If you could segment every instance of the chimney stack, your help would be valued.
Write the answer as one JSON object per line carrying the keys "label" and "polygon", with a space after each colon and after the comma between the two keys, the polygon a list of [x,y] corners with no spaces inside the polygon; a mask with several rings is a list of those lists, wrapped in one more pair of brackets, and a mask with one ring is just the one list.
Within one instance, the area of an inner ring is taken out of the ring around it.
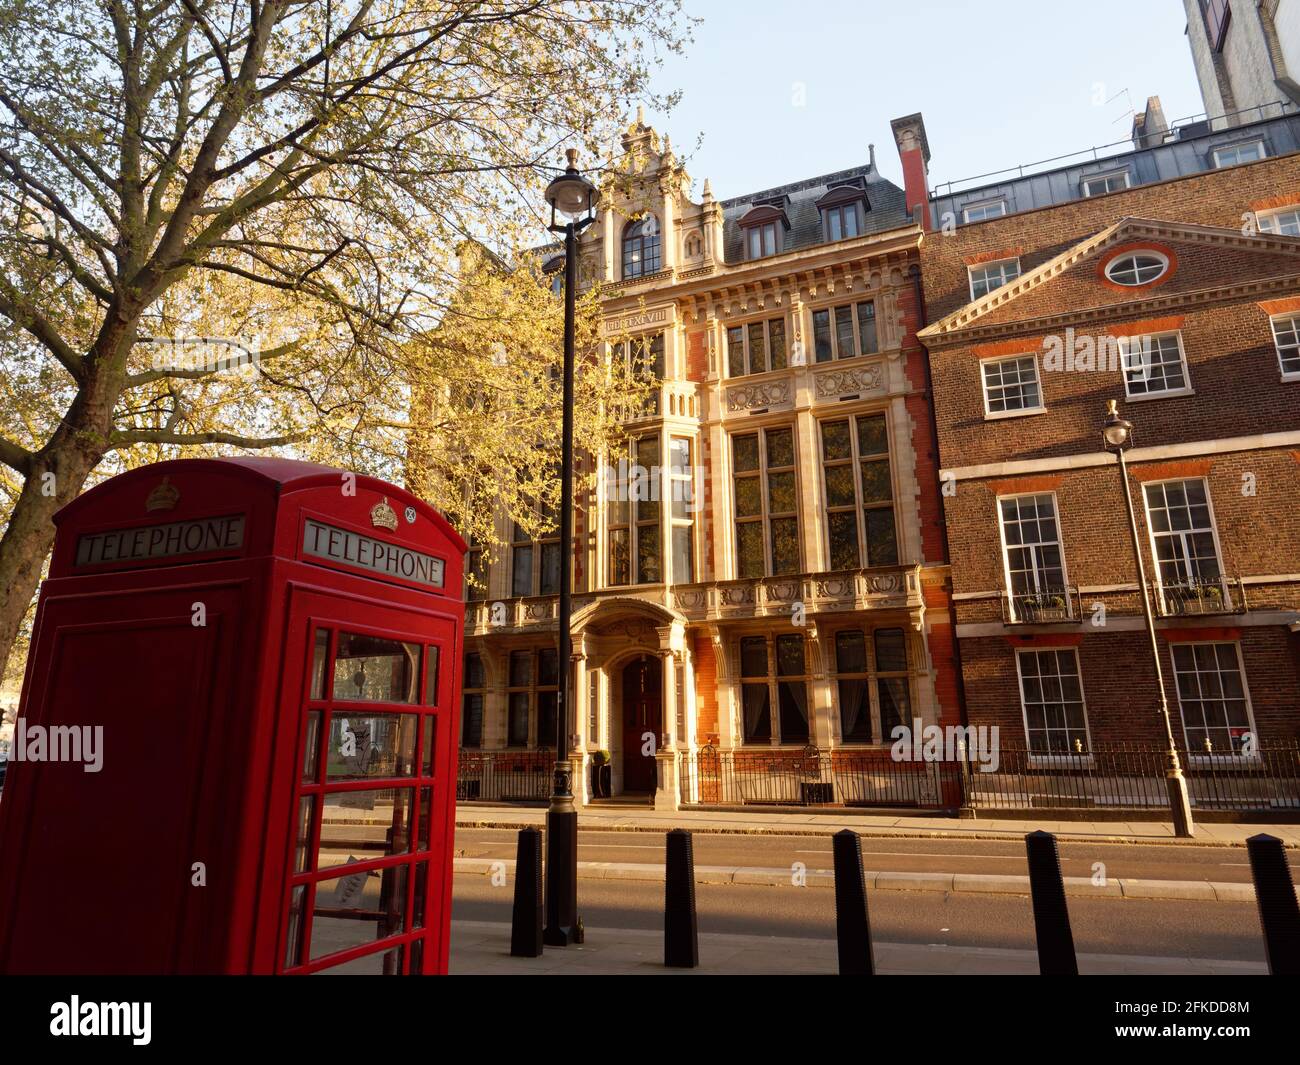
{"label": "chimney stack", "polygon": [[1160,98],[1156,95],[1147,99],[1145,113],[1135,114],[1133,121],[1132,140],[1136,148],[1142,149],[1163,143],[1167,138],[1169,128],[1162,109]]}
{"label": "chimney stack", "polygon": [[928,182],[928,164],[931,157],[922,115],[918,112],[911,115],[895,119],[891,123],[902,164],[906,204],[909,215],[918,220],[926,232],[934,229],[930,209]]}

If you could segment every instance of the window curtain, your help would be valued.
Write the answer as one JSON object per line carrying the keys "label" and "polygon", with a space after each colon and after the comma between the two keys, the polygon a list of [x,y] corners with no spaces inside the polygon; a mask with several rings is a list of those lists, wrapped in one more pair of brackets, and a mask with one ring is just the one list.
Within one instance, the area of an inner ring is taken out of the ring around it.
{"label": "window curtain", "polygon": [[907,680],[900,678],[882,678],[878,680],[879,686],[880,711],[883,742],[891,740],[891,732],[895,726],[906,724],[910,718],[910,703],[908,692]]}
{"label": "window curtain", "polygon": [[767,742],[770,738],[770,722],[769,691],[766,684],[743,684],[743,709],[745,742]]}
{"label": "window curtain", "polygon": [[838,684],[841,721],[842,742],[872,743],[872,732],[868,697],[868,688],[866,680],[841,680]]}
{"label": "window curtain", "polygon": [[781,742],[786,743],[807,743],[809,739],[809,720],[807,700],[807,686],[803,681],[797,682],[781,682],[779,686]]}

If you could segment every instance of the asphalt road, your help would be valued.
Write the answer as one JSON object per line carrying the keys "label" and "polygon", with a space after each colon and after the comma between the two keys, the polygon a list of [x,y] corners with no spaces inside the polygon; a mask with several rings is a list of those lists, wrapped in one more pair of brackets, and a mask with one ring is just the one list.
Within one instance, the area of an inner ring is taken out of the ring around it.
{"label": "asphalt road", "polygon": [[[1264,957],[1256,909],[1251,904],[1159,900],[1070,898],[1069,908],[1077,951],[1115,954],[1207,958],[1262,962]],[[869,906],[873,937],[880,942],[936,944],[1035,949],[1032,912],[1028,897],[889,891],[870,893]],[[697,885],[697,910],[701,932],[830,939],[834,937],[834,891],[825,888],[767,887],[739,885]],[[582,880],[578,884],[579,911],[588,929],[613,928],[662,929],[663,887],[650,882]],[[493,888],[488,876],[458,875],[454,886],[453,919],[510,922],[513,884]]]}
{"label": "asphalt road", "polygon": [[[1104,863],[1106,877],[1225,882],[1250,882],[1250,871],[1246,848],[1062,842],[1060,848],[1064,876],[1092,877],[1095,863]],[[946,839],[862,838],[865,867],[873,871],[982,873],[1027,876],[1024,845],[1017,841]],[[832,844],[829,836],[709,835],[694,833],[695,864],[785,869],[800,861],[810,871],[832,869]],[[663,864],[665,839],[658,833],[592,830],[579,832],[579,861],[591,861]],[[455,842],[457,857],[514,858],[517,833],[512,829],[457,828]],[[1300,883],[1300,851],[1288,851],[1296,879]]]}

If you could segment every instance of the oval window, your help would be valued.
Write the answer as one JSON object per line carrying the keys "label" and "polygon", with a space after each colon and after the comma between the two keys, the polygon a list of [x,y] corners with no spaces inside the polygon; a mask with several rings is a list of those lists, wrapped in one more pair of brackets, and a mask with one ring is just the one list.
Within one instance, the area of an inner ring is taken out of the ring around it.
{"label": "oval window", "polygon": [[1108,279],[1117,284],[1129,287],[1134,287],[1152,283],[1164,275],[1169,268],[1169,261],[1167,257],[1155,251],[1144,251],[1118,256],[1108,264],[1105,271]]}

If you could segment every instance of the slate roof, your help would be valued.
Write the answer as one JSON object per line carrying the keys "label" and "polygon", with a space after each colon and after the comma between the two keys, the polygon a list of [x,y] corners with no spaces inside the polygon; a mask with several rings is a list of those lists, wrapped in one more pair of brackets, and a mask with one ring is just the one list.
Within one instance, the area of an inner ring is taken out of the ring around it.
{"label": "slate roof", "polygon": [[727,264],[744,263],[743,235],[738,222],[756,203],[782,196],[788,197],[785,209],[791,228],[785,235],[784,252],[825,244],[820,216],[816,204],[832,187],[860,180],[865,182],[868,209],[864,214],[864,234],[886,231],[910,224],[911,220],[906,208],[904,191],[881,176],[874,166],[868,164],[722,201],[724,216],[724,257]]}

